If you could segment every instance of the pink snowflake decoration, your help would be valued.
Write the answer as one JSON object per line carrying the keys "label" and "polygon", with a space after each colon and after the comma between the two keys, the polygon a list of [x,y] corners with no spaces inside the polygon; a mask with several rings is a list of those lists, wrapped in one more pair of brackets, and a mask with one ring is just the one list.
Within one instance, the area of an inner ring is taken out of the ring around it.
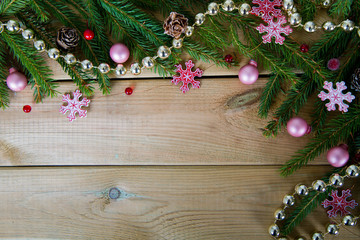
{"label": "pink snowflake decoration", "polygon": [[345,208],[349,207],[353,209],[358,205],[355,201],[356,200],[347,201],[347,197],[351,197],[350,189],[346,190],[342,190],[342,195],[341,197],[337,196],[338,192],[337,190],[331,192],[332,202],[327,199],[323,202],[322,201],[322,205],[326,208],[330,206],[332,207],[332,209],[327,211],[329,218],[335,217],[337,216],[337,212],[340,212],[340,216],[344,216],[351,213]]}
{"label": "pink snowflake decoration", "polygon": [[272,0],[274,1],[266,0],[253,0],[252,3],[255,4],[259,5],[259,7],[257,7],[253,6],[251,11],[250,13],[257,15],[255,16],[259,16],[266,22],[267,22],[271,21],[274,17],[278,17],[282,16],[282,13],[280,9],[274,8],[277,7],[281,7],[282,5],[282,1],[280,0]]}
{"label": "pink snowflake decoration", "polygon": [[80,102],[79,99],[82,95],[79,90],[75,90],[77,91],[73,92],[74,98],[70,100],[70,96],[69,94],[63,95],[63,102],[69,103],[65,106],[61,106],[60,111],[58,112],[65,114],[66,114],[66,112],[70,111],[70,114],[68,116],[69,121],[71,122],[76,119],[76,118],[75,114],[78,113],[79,117],[82,118],[87,116],[87,111],[80,108],[83,106],[88,107],[90,102],[91,101],[84,97]]}
{"label": "pink snowflake decoration", "polygon": [[339,111],[347,112],[349,106],[343,102],[345,100],[350,103],[351,101],[355,99],[355,95],[354,97],[349,91],[345,94],[342,93],[343,90],[347,89],[347,88],[344,81],[336,83],[337,89],[333,89],[333,84],[334,83],[325,81],[324,85],[324,89],[328,90],[328,94],[323,91],[322,90],[318,96],[323,101],[327,99],[331,101],[324,106],[326,106],[328,111],[335,111],[336,109],[335,105],[337,104],[339,107]]}
{"label": "pink snowflake decoration", "polygon": [[259,32],[260,33],[267,32],[267,34],[262,37],[263,39],[263,43],[270,43],[272,37],[275,37],[275,43],[282,45],[285,38],[279,34],[283,33],[288,36],[291,32],[292,34],[292,29],[288,26],[282,27],[281,25],[287,22],[286,18],[283,16],[278,18],[276,23],[272,21],[268,22],[268,26],[263,26],[265,25],[261,24],[256,28]]}
{"label": "pink snowflake decoration", "polygon": [[198,68],[197,68],[194,73],[191,69],[195,66],[194,65],[190,59],[189,61],[185,63],[186,67],[186,70],[182,69],[182,65],[181,64],[177,65],[174,66],[178,68],[177,69],[176,72],[180,73],[180,76],[174,76],[172,81],[176,86],[179,82],[183,82],[183,84],[180,88],[180,90],[184,93],[185,93],[190,90],[189,89],[188,85],[191,84],[193,88],[200,88],[200,81],[198,81],[194,80],[195,76],[197,77],[201,77],[203,73],[203,71]]}

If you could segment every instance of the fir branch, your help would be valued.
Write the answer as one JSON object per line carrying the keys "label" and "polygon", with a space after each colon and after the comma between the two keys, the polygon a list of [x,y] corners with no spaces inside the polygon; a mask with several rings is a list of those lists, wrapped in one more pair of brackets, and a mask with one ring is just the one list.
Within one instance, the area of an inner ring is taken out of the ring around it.
{"label": "fir branch", "polygon": [[275,72],[274,70],[275,73],[270,75],[270,76],[266,84],[260,97],[260,100],[258,114],[261,118],[267,118],[272,103],[279,92],[281,88],[281,84],[282,84],[284,80],[284,76],[282,76],[280,72]]}
{"label": "fir branch", "polygon": [[322,134],[318,135],[312,139],[310,143],[307,144],[305,148],[298,151],[296,155],[291,158],[286,164],[281,167],[281,175],[286,176],[291,175],[295,171],[306,165],[310,161],[311,161],[328,149],[336,145],[340,142],[346,142],[352,135],[360,130],[360,110],[359,106],[354,106],[346,113],[342,114],[338,116],[334,119],[329,122],[323,130]]}
{"label": "fir branch", "polygon": [[0,3],[0,15],[10,15],[14,14],[18,12],[26,7],[29,1],[30,0],[2,0]]}
{"label": "fir branch", "polygon": [[321,134],[321,130],[322,130],[326,122],[328,115],[329,112],[328,112],[326,107],[325,106],[326,103],[321,100],[321,99],[317,97],[314,104],[315,108],[314,112],[312,114],[312,124],[311,122],[312,131],[317,135]]}
{"label": "fir branch", "polygon": [[[4,109],[3,110],[8,107],[10,102],[8,88],[5,80],[1,79],[0,82],[0,108]],[[1,67],[3,67],[2,65]]]}
{"label": "fir branch", "polygon": [[220,49],[220,50],[224,49],[224,47],[228,46],[227,39],[227,34],[228,34],[218,21],[213,17],[211,16],[207,16],[207,22],[198,29],[197,34],[198,41],[201,42],[206,46],[213,49]]}
{"label": "fir branch", "polygon": [[351,6],[353,2],[353,0],[343,0],[341,1],[335,1],[331,6],[329,12],[331,17],[337,17],[341,19],[347,18],[349,15],[351,10]]}
{"label": "fir branch", "polygon": [[9,90],[6,83],[6,75],[9,73],[4,69],[7,69],[6,64],[7,60],[7,56],[6,52],[7,48],[4,43],[5,42],[0,41],[0,108],[4,109],[8,107],[10,99],[9,98]]}
{"label": "fir branch", "polygon": [[249,58],[251,58],[250,51],[251,51],[249,47],[245,46],[239,39],[238,32],[237,34],[236,28],[233,23],[232,25],[231,23],[230,28],[230,32],[231,40],[232,44],[239,53]]}
{"label": "fir branch", "polygon": [[48,21],[49,19],[49,14],[43,5],[41,1],[42,0],[29,0],[29,6],[35,13],[36,18],[40,20],[42,22]]}
{"label": "fir branch", "polygon": [[316,8],[316,4],[314,1],[310,0],[299,0],[299,9],[304,22],[311,21],[315,18]]}

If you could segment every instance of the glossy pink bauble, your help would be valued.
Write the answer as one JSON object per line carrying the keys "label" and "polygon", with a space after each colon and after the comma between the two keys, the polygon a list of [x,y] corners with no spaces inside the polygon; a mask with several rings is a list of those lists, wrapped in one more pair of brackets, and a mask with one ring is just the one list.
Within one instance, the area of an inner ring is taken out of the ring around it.
{"label": "glossy pink bauble", "polygon": [[110,50],[110,56],[114,62],[119,63],[125,63],[128,59],[130,55],[130,52],[126,45],[125,45],[121,43],[117,43],[113,45]]}
{"label": "glossy pink bauble", "polygon": [[7,86],[13,91],[18,92],[23,90],[27,85],[27,80],[26,76],[22,73],[18,72],[15,68],[10,68],[9,70],[10,74],[8,76],[6,80]]}
{"label": "glossy pink bauble", "polygon": [[259,72],[257,68],[257,64],[254,60],[250,60],[249,64],[246,65],[241,68],[240,68],[238,76],[240,81],[245,84],[248,85],[250,85],[256,82],[258,78],[259,74]]}
{"label": "glossy pink bauble", "polygon": [[348,162],[349,158],[349,153],[347,149],[347,145],[343,144],[338,146],[337,146],[330,149],[327,154],[327,159],[330,165],[334,167],[343,167]]}
{"label": "glossy pink bauble", "polygon": [[287,124],[287,130],[290,135],[294,137],[301,137],[311,132],[311,128],[304,119],[303,119],[299,117],[295,117],[291,119],[290,119]]}

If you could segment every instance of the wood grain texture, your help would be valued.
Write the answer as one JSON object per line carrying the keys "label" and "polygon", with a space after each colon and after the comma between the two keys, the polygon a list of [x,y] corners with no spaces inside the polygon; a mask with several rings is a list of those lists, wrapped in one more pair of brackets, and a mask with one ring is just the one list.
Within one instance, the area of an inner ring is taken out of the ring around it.
{"label": "wood grain texture", "polygon": [[[268,239],[267,229],[273,220],[273,212],[280,206],[283,195],[292,191],[294,185],[300,181],[308,185],[330,168],[317,166],[309,167],[301,173],[285,180],[278,176],[277,168],[264,166],[252,167],[218,167],[135,167],[27,168],[1,168],[0,193],[0,234],[1,238],[72,239],[96,239],[157,240],[164,239],[168,240],[227,239]],[[307,237],[315,230],[323,231],[325,224],[329,222],[325,210],[320,207],[315,213],[317,217],[310,217],[294,234],[299,231]],[[340,239],[358,239],[360,232],[358,226],[348,230],[341,229]],[[106,195],[111,187],[117,187],[123,192],[118,200],[109,200]],[[356,186],[354,199],[359,199],[360,195]]]}
{"label": "wood grain texture", "polygon": [[[286,133],[282,133],[275,139],[267,139],[262,136],[262,129],[268,120],[261,120],[257,115],[258,98],[267,79],[261,78],[256,84],[249,86],[241,85],[237,78],[226,79],[203,79],[201,89],[192,89],[186,94],[181,93],[178,86],[173,86],[168,79],[158,80],[114,81],[112,95],[104,96],[98,91],[91,100],[87,118],[69,122],[65,115],[58,113],[62,104],[61,95],[56,98],[45,100],[43,104],[32,104],[32,94],[30,89],[11,95],[11,106],[0,115],[0,166],[46,165],[264,165],[282,164],[298,149],[302,148],[310,137],[305,137],[298,139],[291,137]],[[62,81],[58,90],[63,94],[77,89],[72,83]],[[21,107],[30,103],[34,109],[28,115],[23,112]],[[130,96],[124,95],[124,89],[129,86],[134,87],[134,93]],[[300,115],[306,118],[312,110],[308,108]],[[314,164],[327,164],[325,159],[321,158]]]}

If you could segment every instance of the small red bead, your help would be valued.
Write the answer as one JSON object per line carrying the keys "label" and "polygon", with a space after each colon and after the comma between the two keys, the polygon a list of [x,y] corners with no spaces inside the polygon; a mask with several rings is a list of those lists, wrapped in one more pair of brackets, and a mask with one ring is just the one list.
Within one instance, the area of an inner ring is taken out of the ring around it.
{"label": "small red bead", "polygon": [[309,46],[306,44],[302,44],[300,47],[300,51],[304,53],[308,52],[309,50]]}
{"label": "small red bead", "polygon": [[234,59],[232,55],[229,54],[225,56],[224,59],[227,63],[232,63]]}
{"label": "small red bead", "polygon": [[94,37],[94,32],[92,30],[88,29],[87,28],[84,32],[84,36],[86,40],[92,40]]}
{"label": "small red bead", "polygon": [[32,112],[31,111],[32,109],[30,105],[26,105],[23,107],[23,111],[26,113]]}
{"label": "small red bead", "polygon": [[129,87],[125,89],[125,94],[127,95],[131,95],[133,93],[133,89]]}

